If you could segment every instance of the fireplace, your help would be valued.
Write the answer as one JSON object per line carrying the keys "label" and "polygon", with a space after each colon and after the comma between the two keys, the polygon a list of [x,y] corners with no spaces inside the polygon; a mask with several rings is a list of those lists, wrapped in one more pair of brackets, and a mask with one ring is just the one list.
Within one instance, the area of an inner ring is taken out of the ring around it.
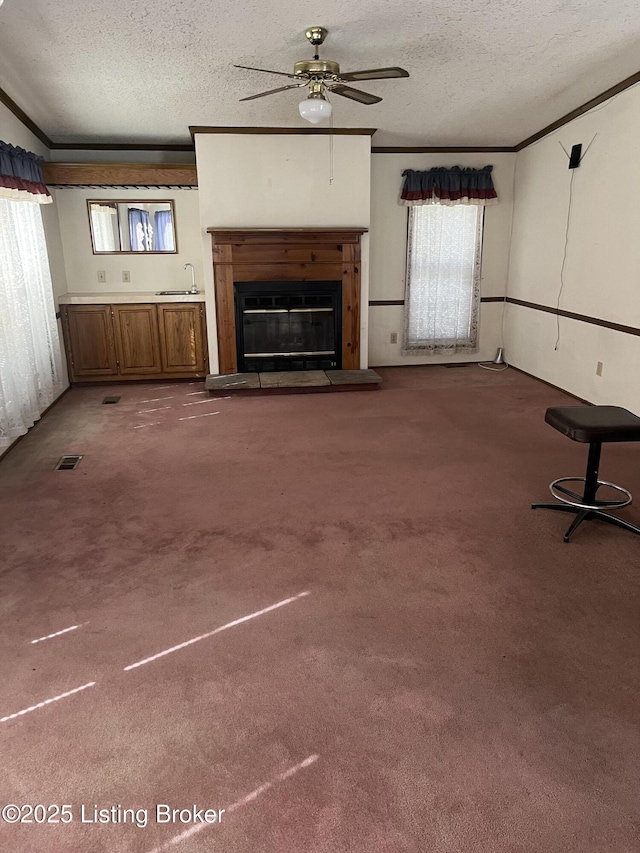
{"label": "fireplace", "polygon": [[341,369],[341,281],[280,282],[234,282],[236,318],[236,339],[238,372],[249,372]]}
{"label": "fireplace", "polygon": [[240,230],[236,229],[208,228],[212,241],[219,373],[329,369],[353,370],[360,368],[360,238],[365,228],[296,228]]}

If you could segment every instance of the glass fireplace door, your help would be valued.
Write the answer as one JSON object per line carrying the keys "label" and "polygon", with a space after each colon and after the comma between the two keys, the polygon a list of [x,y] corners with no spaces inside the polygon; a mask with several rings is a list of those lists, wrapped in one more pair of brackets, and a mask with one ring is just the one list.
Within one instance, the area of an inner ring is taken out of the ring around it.
{"label": "glass fireplace door", "polygon": [[239,371],[305,370],[316,369],[338,369],[340,364],[340,308],[341,282],[236,282],[236,316]]}

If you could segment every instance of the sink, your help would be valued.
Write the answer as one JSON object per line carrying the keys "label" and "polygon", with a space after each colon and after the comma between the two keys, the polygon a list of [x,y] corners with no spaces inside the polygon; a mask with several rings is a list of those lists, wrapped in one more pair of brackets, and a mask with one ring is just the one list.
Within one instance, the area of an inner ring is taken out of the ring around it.
{"label": "sink", "polygon": [[190,290],[166,290],[162,291],[156,292],[156,295],[198,295],[198,291],[195,292]]}

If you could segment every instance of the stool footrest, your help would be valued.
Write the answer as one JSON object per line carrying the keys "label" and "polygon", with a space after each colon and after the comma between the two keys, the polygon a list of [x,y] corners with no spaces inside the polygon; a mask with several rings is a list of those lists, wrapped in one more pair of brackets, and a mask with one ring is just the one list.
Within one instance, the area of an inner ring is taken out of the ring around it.
{"label": "stool footrest", "polygon": [[[632,494],[625,489],[612,483],[598,480],[602,447],[602,443],[613,442],[640,441],[640,418],[627,410],[616,406],[588,406],[551,407],[546,410],[545,421],[553,427],[574,441],[588,443],[589,447],[585,476],[560,478],[552,482],[549,487],[551,494],[558,503],[535,503],[532,507],[572,513],[576,516],[563,538],[567,543],[574,531],[586,520],[600,520],[640,535],[639,528],[606,511],[627,506],[632,502]],[[610,494],[606,500],[597,499],[598,492],[603,486],[622,496],[613,500]],[[565,484],[583,483],[582,495]]]}
{"label": "stool footrest", "polygon": [[586,477],[567,477],[557,479],[548,486],[553,497],[559,501],[572,507],[585,510],[597,510],[605,507],[614,508],[620,508],[629,505],[632,500],[632,494],[625,489],[608,481],[595,481],[595,491],[601,487],[607,487],[625,496],[623,499],[611,500],[600,500],[594,499],[592,503],[585,500],[585,495],[580,495],[559,484],[566,483],[586,483]]}

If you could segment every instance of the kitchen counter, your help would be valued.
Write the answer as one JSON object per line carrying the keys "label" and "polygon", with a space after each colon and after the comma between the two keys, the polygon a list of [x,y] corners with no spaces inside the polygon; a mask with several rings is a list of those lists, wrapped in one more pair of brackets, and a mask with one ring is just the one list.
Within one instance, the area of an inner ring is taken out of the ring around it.
{"label": "kitchen counter", "polygon": [[112,304],[121,303],[125,304],[140,303],[172,303],[205,302],[205,297],[202,291],[196,294],[162,295],[158,295],[154,292],[128,291],[130,292],[94,292],[68,293],[61,295],[58,299],[59,305],[80,304]]}

